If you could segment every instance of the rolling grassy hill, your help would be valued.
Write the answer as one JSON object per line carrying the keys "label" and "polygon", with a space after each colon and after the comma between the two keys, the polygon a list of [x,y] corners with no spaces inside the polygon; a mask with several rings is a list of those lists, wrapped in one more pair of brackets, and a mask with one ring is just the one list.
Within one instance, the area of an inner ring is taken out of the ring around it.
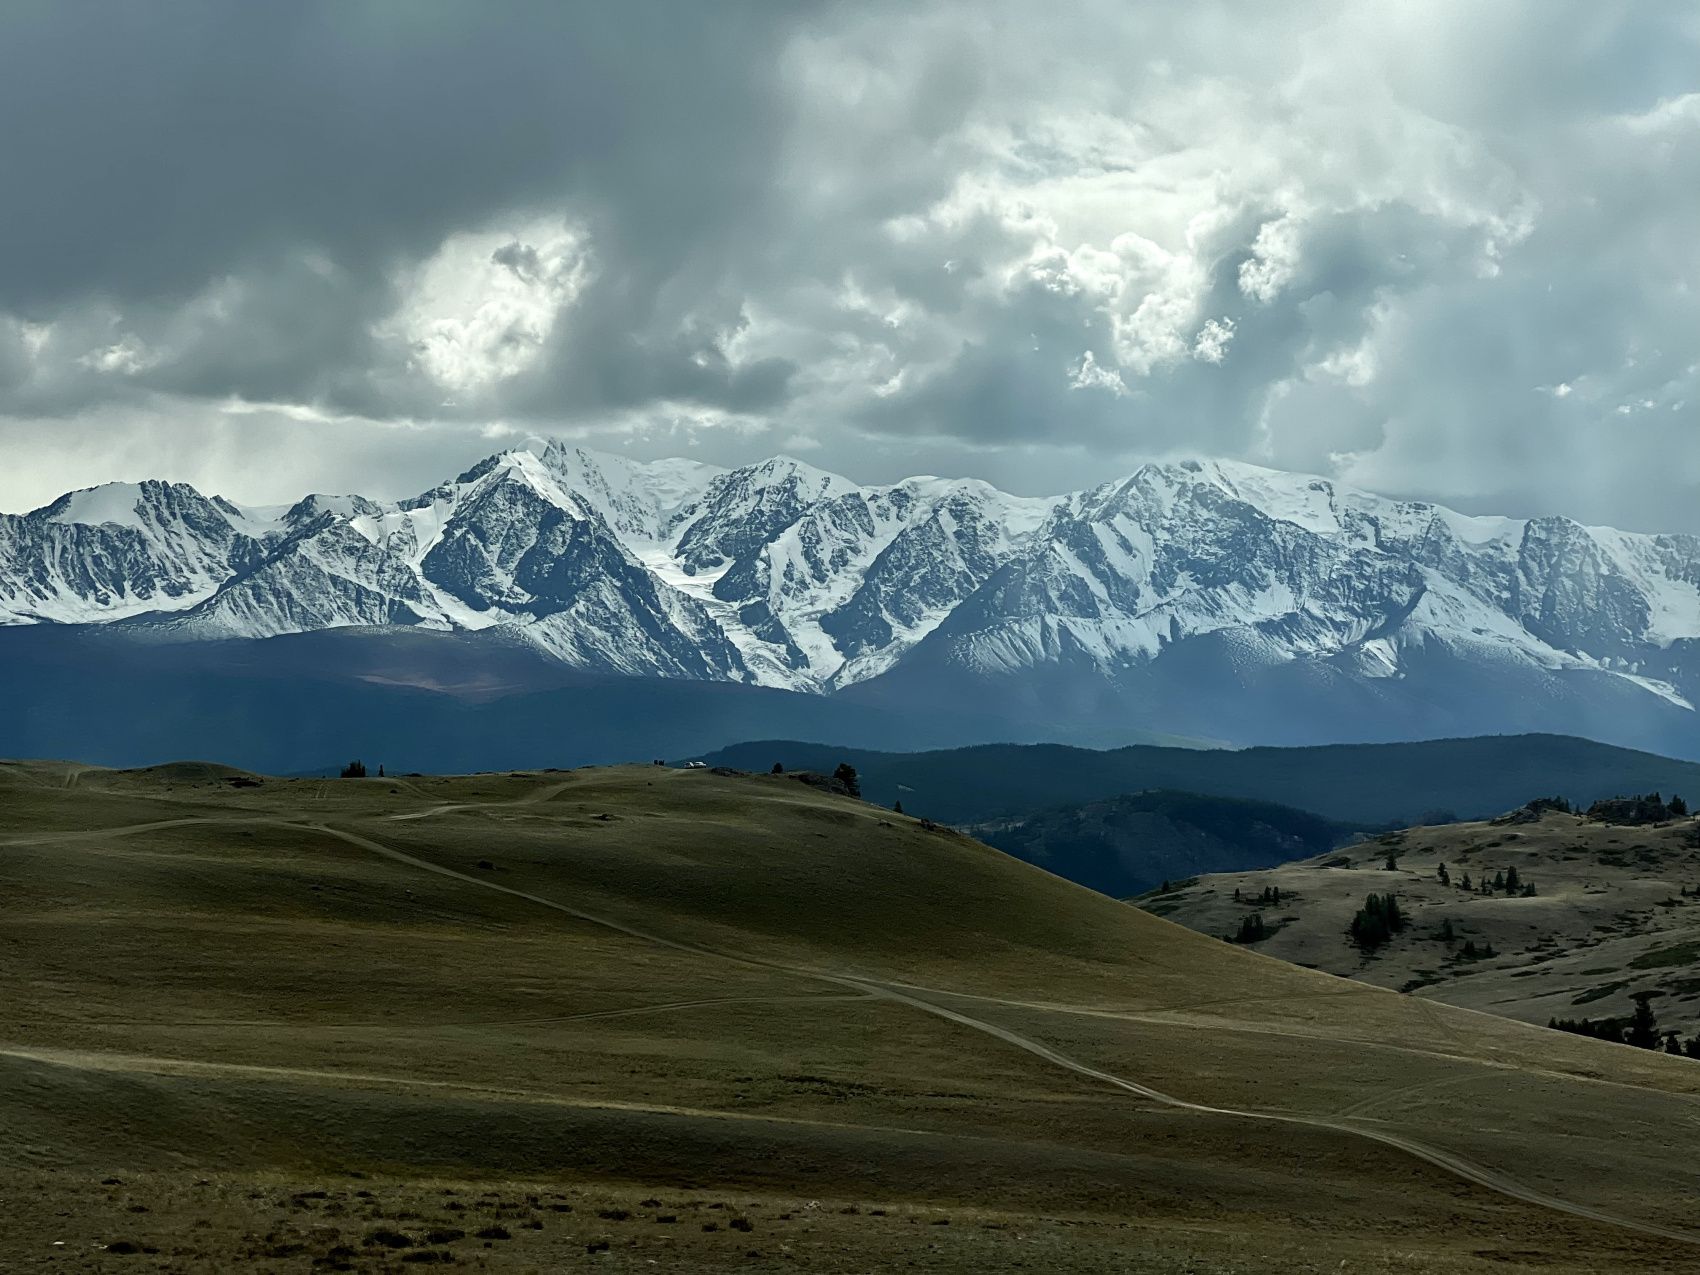
{"label": "rolling grassy hill", "polygon": [[271,780],[204,764],[115,772],[48,763],[0,764],[0,1207],[9,1258],[79,1270],[386,1270],[435,1252],[488,1269],[933,1270],[1678,1269],[1700,1257],[1690,1163],[1700,1067],[1434,1004],[1265,959],[1065,882],[960,835],[783,778],[642,767],[357,781]]}
{"label": "rolling grassy hill", "polygon": [[[1487,822],[1412,829],[1275,868],[1205,875],[1169,892],[1140,899],[1141,905],[1208,934],[1236,934],[1242,917],[1257,911],[1275,932],[1255,946],[1266,954],[1437,1000],[1538,1023],[1567,1018],[1629,1017],[1635,993],[1650,992],[1661,1027],[1688,1037],[1700,1031],[1700,822],[1691,818],[1638,827],[1594,822],[1569,813],[1549,812],[1530,822]],[[1346,931],[1370,892],[1397,894],[1407,930],[1372,952],[1359,949]],[[1512,870],[1536,892],[1531,896],[1478,892],[1481,883]],[[1260,904],[1264,888],[1280,888],[1280,904]]]}
{"label": "rolling grassy hill", "polygon": [[1464,819],[1489,817],[1520,805],[1536,794],[1558,793],[1584,803],[1622,793],[1649,791],[1700,793],[1700,765],[1563,735],[1508,735],[1401,743],[1209,750],[1140,745],[1101,751],[1046,744],[1000,744],[911,753],[882,752],[782,740],[745,743],[704,755],[713,764],[765,772],[776,760],[789,769],[831,770],[843,760],[859,769],[865,797],[886,806],[901,798],[907,810],[949,823],[970,823],[1026,815],[1050,807],[1157,789],[1280,803],[1346,823],[1402,827],[1443,815]]}

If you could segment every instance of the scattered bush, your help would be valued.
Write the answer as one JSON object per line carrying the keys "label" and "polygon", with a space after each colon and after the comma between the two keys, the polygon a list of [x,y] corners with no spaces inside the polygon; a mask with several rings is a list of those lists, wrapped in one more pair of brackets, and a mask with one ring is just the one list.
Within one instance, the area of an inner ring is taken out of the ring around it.
{"label": "scattered bush", "polygon": [[1240,944],[1258,943],[1268,937],[1271,932],[1260,913],[1253,913],[1242,918],[1238,931],[1229,941]]}
{"label": "scattered bush", "polygon": [[1552,812],[1571,814],[1574,808],[1566,798],[1556,797],[1540,797],[1527,802],[1524,806],[1492,820],[1494,825],[1521,824],[1535,822],[1545,813]]}

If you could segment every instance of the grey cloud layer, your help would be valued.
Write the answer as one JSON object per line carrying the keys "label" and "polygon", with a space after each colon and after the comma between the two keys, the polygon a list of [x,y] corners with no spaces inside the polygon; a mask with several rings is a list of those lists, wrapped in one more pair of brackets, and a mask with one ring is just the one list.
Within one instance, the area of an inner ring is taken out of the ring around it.
{"label": "grey cloud layer", "polygon": [[925,469],[975,473],[1027,490],[1073,486],[1146,457],[1192,450],[1332,473],[1365,486],[1515,513],[1564,511],[1625,525],[1700,530],[1700,253],[1700,24],[1680,5],[1423,4],[587,4],[11,5],[0,18],[0,110],[30,126],[0,130],[0,444],[21,458],[0,477],[0,508],[45,499],[68,472],[96,482],[149,456],[176,458],[174,476],[263,498],[267,472],[326,486],[385,488],[528,431],[565,431],[648,455],[684,450],[728,463],[782,448],[869,480]]}

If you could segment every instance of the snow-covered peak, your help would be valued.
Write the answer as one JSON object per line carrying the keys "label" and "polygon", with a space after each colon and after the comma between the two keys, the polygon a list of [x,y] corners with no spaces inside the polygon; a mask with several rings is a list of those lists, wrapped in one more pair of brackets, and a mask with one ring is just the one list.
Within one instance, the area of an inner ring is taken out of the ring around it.
{"label": "snow-covered peak", "polygon": [[283,517],[285,524],[295,527],[324,518],[345,522],[361,516],[370,517],[379,515],[384,507],[362,496],[314,493],[308,495],[288,508]]}
{"label": "snow-covered peak", "polygon": [[812,506],[860,491],[857,485],[842,477],[787,457],[779,457],[714,475],[701,495],[681,508],[673,519],[676,555],[688,573],[700,573],[749,556],[797,520]]}
{"label": "snow-covered peak", "polygon": [[413,625],[455,630],[501,628],[569,663],[625,674],[744,679],[818,692],[933,664],[1009,676],[1086,669],[1109,685],[1125,685],[1176,647],[1220,640],[1248,661],[1331,661],[1354,676],[1397,680],[1425,650],[1544,671],[1592,670],[1676,702],[1700,702],[1700,538],[1632,534],[1556,518],[1470,517],[1430,503],[1387,499],[1327,479],[1236,462],[1183,460],[1150,465],[1086,491],[1053,498],[1014,497],[979,480],[922,476],[867,487],[788,456],[727,470],[684,459],[638,461],[560,442],[534,442],[490,456],[442,485],[399,502],[316,494],[285,507],[245,507],[171,483],[112,484],[69,494],[27,516],[0,515],[0,623],[148,621],[185,636],[261,636],[343,625]]}
{"label": "snow-covered peak", "polygon": [[49,522],[91,525],[114,525],[135,528],[145,527],[146,521],[140,510],[146,499],[146,485],[138,483],[114,482],[65,494],[41,511]]}
{"label": "snow-covered peak", "polygon": [[597,511],[609,524],[624,535],[645,540],[660,540],[682,507],[701,496],[725,470],[719,467],[681,458],[642,462],[556,441],[537,453],[539,460],[568,489]]}
{"label": "snow-covered peak", "polygon": [[1240,462],[1189,459],[1176,462],[1146,464],[1127,477],[1063,500],[1063,506],[1088,522],[1106,522],[1125,515],[1150,526],[1174,517],[1187,518],[1230,501],[1247,506],[1273,521],[1290,523],[1315,534],[1332,535],[1342,531],[1341,507],[1360,495],[1319,476],[1289,473]]}
{"label": "snow-covered peak", "polygon": [[24,517],[0,516],[0,623],[96,623],[149,612],[185,610],[212,594],[221,582],[260,552],[233,507],[209,500],[189,485],[149,481],[140,483],[114,483],[70,493]]}
{"label": "snow-covered peak", "polygon": [[766,460],[726,472],[747,476],[763,485],[795,484],[806,490],[813,490],[821,499],[857,489],[857,484],[841,476],[790,456],[778,455]]}
{"label": "snow-covered peak", "polygon": [[209,499],[188,484],[150,480],[139,482],[113,482],[68,493],[28,516],[52,524],[94,527],[119,527],[145,533],[153,532],[186,518],[191,520],[224,519],[234,525],[245,520],[239,508],[217,497]]}

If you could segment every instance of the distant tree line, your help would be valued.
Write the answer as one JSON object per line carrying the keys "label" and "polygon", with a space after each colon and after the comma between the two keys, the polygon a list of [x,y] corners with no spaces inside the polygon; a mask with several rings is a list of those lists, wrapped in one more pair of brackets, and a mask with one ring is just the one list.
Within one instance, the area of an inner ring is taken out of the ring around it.
{"label": "distant tree line", "polygon": [[[1473,883],[1468,871],[1464,873],[1457,884],[1461,892],[1488,895],[1503,893],[1508,897],[1535,897],[1536,891],[1534,883],[1522,877],[1514,865],[1497,872],[1491,880],[1484,874],[1479,883]],[[1446,864],[1442,862],[1437,867],[1436,877],[1442,885],[1453,885],[1452,879]]]}
{"label": "distant tree line", "polygon": [[1569,1019],[1549,1018],[1548,1027],[1594,1039],[1677,1055],[1700,1060],[1700,1034],[1681,1042],[1676,1031],[1661,1032],[1651,1002],[1652,992],[1643,992],[1632,995],[1633,1007],[1628,1020],[1614,1017],[1596,1020],[1587,1018]]}
{"label": "distant tree line", "polygon": [[[839,763],[830,778],[850,796],[861,799],[861,787],[860,778],[856,768],[848,763]],[[827,787],[817,773],[806,771],[795,772],[793,777],[809,782],[818,787]],[[787,773],[782,763],[776,760],[771,766],[770,775],[781,776]]]}
{"label": "distant tree line", "polygon": [[1621,796],[1595,801],[1585,813],[1585,817],[1593,821],[1622,825],[1641,825],[1656,824],[1687,817],[1690,808],[1681,796],[1675,794],[1666,802],[1657,791],[1642,795]]}

